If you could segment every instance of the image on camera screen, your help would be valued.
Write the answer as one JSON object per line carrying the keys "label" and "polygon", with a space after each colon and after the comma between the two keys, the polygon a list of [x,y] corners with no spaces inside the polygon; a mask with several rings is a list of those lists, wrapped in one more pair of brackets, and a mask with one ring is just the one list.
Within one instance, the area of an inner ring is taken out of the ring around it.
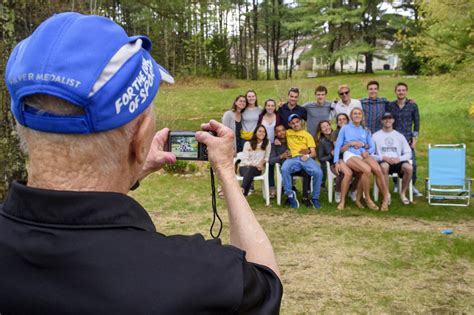
{"label": "image on camera screen", "polygon": [[171,142],[171,152],[175,154],[179,159],[179,157],[184,158],[198,158],[198,143],[194,136],[172,136],[170,140]]}

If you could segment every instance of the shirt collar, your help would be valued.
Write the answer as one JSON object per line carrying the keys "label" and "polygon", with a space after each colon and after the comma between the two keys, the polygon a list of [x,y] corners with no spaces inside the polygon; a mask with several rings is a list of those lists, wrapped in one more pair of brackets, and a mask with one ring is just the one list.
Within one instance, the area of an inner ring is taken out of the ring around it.
{"label": "shirt collar", "polygon": [[32,224],[47,225],[52,225],[62,228],[92,228],[115,227],[132,227],[149,231],[156,231],[150,217],[143,207],[133,199],[123,194],[112,192],[85,192],[49,190],[29,187],[22,183],[14,181],[11,186],[9,193],[3,205],[0,209],[0,213],[12,219],[31,222]]}

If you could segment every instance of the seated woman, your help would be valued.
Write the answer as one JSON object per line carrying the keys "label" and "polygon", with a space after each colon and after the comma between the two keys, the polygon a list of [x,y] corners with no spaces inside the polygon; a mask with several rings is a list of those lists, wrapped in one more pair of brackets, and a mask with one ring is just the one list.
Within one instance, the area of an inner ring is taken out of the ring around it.
{"label": "seated woman", "polygon": [[390,196],[380,165],[368,154],[373,154],[375,148],[370,133],[362,124],[364,117],[363,111],[359,108],[354,108],[349,115],[352,121],[348,124],[341,128],[335,145],[334,156],[334,163],[339,162],[339,156],[342,146],[349,145],[348,150],[343,153],[343,160],[352,171],[362,173],[359,184],[360,189],[357,190],[356,202],[356,206],[360,208],[365,207],[361,204],[360,199],[363,192],[366,205],[371,209],[378,210],[377,206],[372,200],[370,196],[370,174],[374,173],[379,190],[382,192],[384,197],[380,210],[387,211]]}
{"label": "seated woman", "polygon": [[322,120],[318,125],[316,134],[318,135],[318,141],[317,152],[319,161],[324,172],[326,172],[326,162],[329,162],[331,166],[331,170],[336,176],[336,192],[340,192],[340,198],[337,208],[339,210],[344,210],[345,204],[345,198],[350,186],[353,173],[351,169],[341,160],[336,164],[333,163],[334,157],[334,145],[331,140],[331,136],[333,132],[330,122],[326,120]]}
{"label": "seated woman", "polygon": [[267,133],[266,128],[262,125],[257,125],[251,140],[246,142],[242,152],[239,170],[241,176],[243,177],[242,188],[244,196],[248,195],[254,177],[260,175],[264,171],[266,162],[268,162],[271,150],[271,146],[267,137]]}
{"label": "seated woman", "polygon": [[[349,145],[346,145],[341,148],[339,163],[334,164],[337,177],[336,176],[335,193],[335,200],[338,204],[341,199],[341,195],[342,183],[343,175],[339,172],[342,167],[346,166],[342,158],[342,154],[349,148]],[[349,116],[344,113],[339,113],[336,117],[336,121],[337,127],[331,135],[331,140],[334,146],[335,145],[340,129],[344,126],[349,123]],[[354,202],[356,201],[357,188],[359,180],[360,174],[358,173],[353,173],[353,177],[349,187],[349,195]]]}

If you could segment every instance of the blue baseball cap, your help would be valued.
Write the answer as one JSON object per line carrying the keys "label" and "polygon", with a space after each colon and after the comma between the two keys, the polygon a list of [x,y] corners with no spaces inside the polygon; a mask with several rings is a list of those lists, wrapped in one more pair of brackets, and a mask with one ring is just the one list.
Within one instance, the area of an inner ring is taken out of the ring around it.
{"label": "blue baseball cap", "polygon": [[[174,83],[173,77],[150,56],[151,42],[146,36],[137,36],[129,37],[121,26],[109,19],[104,17],[68,12],[54,15],[45,21],[27,38],[17,44],[10,56],[7,64],[5,78],[11,97],[11,109],[18,123],[26,127],[45,132],[71,134],[89,134],[114,129],[126,124],[142,113],[152,102],[158,91],[161,81]],[[40,112],[22,101],[25,97],[34,94],[46,94],[63,99],[79,107],[84,111],[85,115],[66,116]]]}
{"label": "blue baseball cap", "polygon": [[301,117],[297,114],[291,114],[288,118],[288,123],[292,121],[292,120],[296,118],[301,120]]}

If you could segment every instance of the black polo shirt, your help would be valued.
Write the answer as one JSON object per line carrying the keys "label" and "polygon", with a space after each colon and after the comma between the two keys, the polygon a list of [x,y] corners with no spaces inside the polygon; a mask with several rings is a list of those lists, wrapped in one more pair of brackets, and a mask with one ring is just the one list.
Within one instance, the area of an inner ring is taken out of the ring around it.
{"label": "black polo shirt", "polygon": [[0,208],[0,314],[65,314],[69,313],[94,314],[231,314],[238,313],[261,314],[278,314],[282,293],[282,286],[278,278],[269,268],[246,261],[244,252],[233,246],[222,246],[218,240],[206,241],[201,235],[187,236],[167,236],[157,233],[148,213],[132,198],[120,193],[55,191],[31,188],[14,181],[7,198]]}
{"label": "black polo shirt", "polygon": [[288,119],[291,114],[296,114],[301,117],[302,120],[306,121],[307,119],[307,112],[305,108],[299,105],[297,105],[292,109],[288,108],[288,103],[284,103],[279,109],[278,112],[280,115],[282,124],[284,125],[286,129],[290,129],[288,122]]}

